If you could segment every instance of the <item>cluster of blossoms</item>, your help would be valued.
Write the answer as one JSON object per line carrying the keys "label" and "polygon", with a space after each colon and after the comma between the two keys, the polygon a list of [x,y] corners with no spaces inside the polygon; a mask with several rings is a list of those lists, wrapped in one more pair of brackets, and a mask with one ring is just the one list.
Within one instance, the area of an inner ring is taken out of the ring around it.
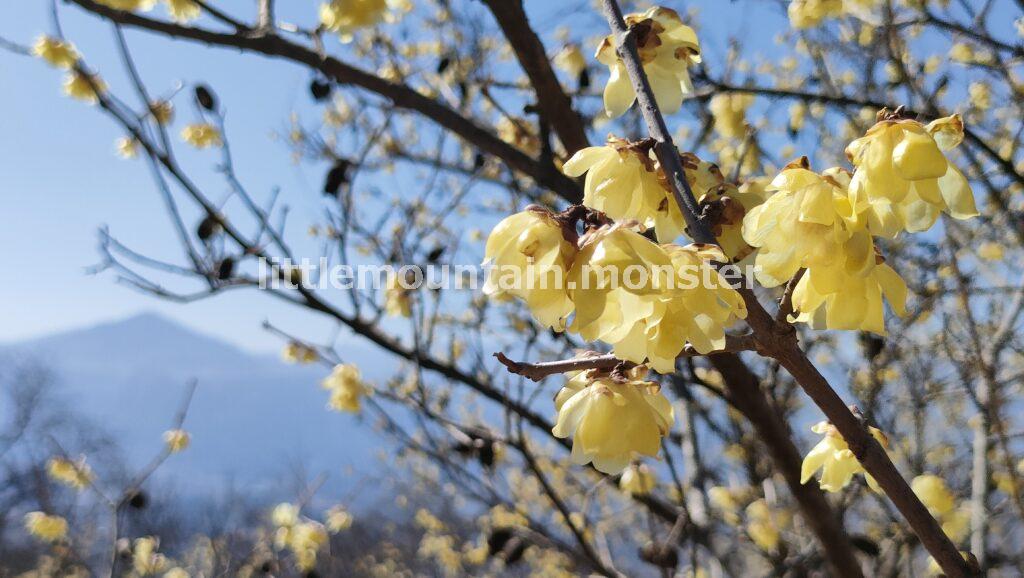
{"label": "cluster of blossoms", "polygon": [[[198,18],[201,14],[201,6],[193,0],[164,0],[168,14],[175,20],[179,22],[187,22]],[[157,4],[157,0],[97,0],[98,3],[114,9],[125,11],[149,11]]]}
{"label": "cluster of blossoms", "polygon": [[299,570],[303,572],[311,572],[315,569],[319,550],[328,542],[328,535],[324,526],[318,522],[300,517],[300,510],[298,506],[288,503],[282,503],[275,507],[271,515],[271,520],[276,529],[274,537],[275,547],[279,550],[288,550],[292,555]]}
{"label": "cluster of blossoms", "polygon": [[411,10],[411,2],[407,0],[331,0],[320,6],[320,22],[325,29],[338,33],[342,41],[347,43],[353,41],[353,33],[361,28],[371,27],[386,22],[391,22],[396,19],[396,15]]}
{"label": "cluster of blossoms", "polygon": [[[829,492],[839,492],[851,482],[855,474],[864,474],[869,487],[877,492],[879,489],[873,477],[867,474],[846,442],[833,425],[823,421],[813,426],[812,431],[825,437],[809,452],[803,461],[801,472],[801,483],[805,483],[811,479],[817,471],[821,469],[820,488]],[[869,427],[868,431],[884,448],[888,448],[888,439],[878,428]]]}
{"label": "cluster of blossoms", "polygon": [[187,449],[191,442],[191,437],[189,433],[181,429],[167,430],[163,435],[164,442],[169,453],[178,453]]}
{"label": "cluster of blossoms", "polygon": [[38,511],[26,513],[24,518],[25,528],[31,535],[44,542],[55,543],[62,541],[66,538],[68,531],[68,523],[64,518],[55,515],[51,515]]}
{"label": "cluster of blossoms", "polygon": [[90,485],[93,481],[96,478],[83,455],[78,460],[74,461],[61,457],[50,458],[47,463],[47,470],[48,474],[53,480],[76,490],[80,490]]}
{"label": "cluster of blossoms", "polygon": [[371,390],[362,382],[360,371],[354,364],[340,364],[335,366],[331,374],[322,381],[322,387],[330,392],[328,407],[336,411],[344,411],[358,414],[361,408],[361,398]]}
{"label": "cluster of blossoms", "polygon": [[885,335],[883,296],[898,315],[904,314],[907,289],[901,277],[881,258],[874,244],[874,237],[894,238],[902,231],[917,232],[929,229],[943,211],[960,220],[978,215],[969,183],[943,152],[956,146],[963,139],[963,125],[958,115],[943,118],[926,125],[883,111],[879,122],[847,148],[847,153],[856,170],[852,175],[841,168],[831,168],[819,174],[810,170],[805,158],[790,164],[767,187],[773,194],[746,214],[743,225],[743,239],[758,250],[756,258],[758,282],[769,288],[788,282],[801,269],[807,270],[793,291],[794,321],[806,322],[817,328],[861,330]]}

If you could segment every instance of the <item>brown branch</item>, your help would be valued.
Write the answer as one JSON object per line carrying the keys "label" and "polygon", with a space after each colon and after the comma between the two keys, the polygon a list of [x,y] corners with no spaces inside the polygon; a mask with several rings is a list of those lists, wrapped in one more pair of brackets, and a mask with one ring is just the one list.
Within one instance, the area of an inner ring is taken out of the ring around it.
{"label": "brown branch", "polygon": [[[610,370],[621,364],[631,368],[637,364],[620,360],[611,354],[598,354],[588,355],[566,360],[533,363],[512,361],[502,351],[492,354],[513,374],[523,376],[533,381],[538,382],[551,375],[593,369]],[[719,354],[756,350],[757,344],[752,335],[726,336],[726,346],[721,350],[712,352],[706,355],[713,356]],[[679,357],[692,357],[702,355],[690,344],[686,344]]]}
{"label": "brown branch", "polygon": [[[750,289],[739,289],[748,307],[748,323],[766,353],[781,363],[839,431],[857,458],[890,498],[947,576],[958,578],[975,575],[976,571],[971,569],[896,468],[883,448],[867,430],[801,350],[792,327],[780,324],[769,316]],[[705,224],[698,219],[697,205],[687,183],[675,149],[638,54],[635,40],[630,33],[616,0],[603,0],[604,12],[615,37],[617,48],[632,81],[640,108],[652,137],[658,142],[655,148],[685,218],[692,238],[700,243],[716,243],[715,238]],[[851,571],[833,562],[836,572]]]}
{"label": "brown branch", "polygon": [[551,190],[570,202],[576,203],[583,197],[580,188],[574,180],[564,175],[552,166],[545,166],[476,123],[440,101],[425,96],[404,84],[392,82],[323,54],[312,48],[297,44],[266,31],[243,34],[226,33],[147,18],[133,13],[112,9],[91,0],[69,0],[84,9],[117,23],[166,35],[173,38],[192,40],[220,47],[232,47],[268,56],[282,58],[318,70],[337,84],[354,86],[367,90],[390,100],[395,107],[418,113],[457,135],[483,152],[499,158],[513,169],[531,177],[540,185]]}
{"label": "brown branch", "polygon": [[589,145],[584,125],[579,115],[573,107],[572,99],[567,95],[552,68],[541,40],[530,25],[521,0],[484,0],[497,21],[528,77],[535,91],[538,103],[546,120],[550,123],[569,155]]}

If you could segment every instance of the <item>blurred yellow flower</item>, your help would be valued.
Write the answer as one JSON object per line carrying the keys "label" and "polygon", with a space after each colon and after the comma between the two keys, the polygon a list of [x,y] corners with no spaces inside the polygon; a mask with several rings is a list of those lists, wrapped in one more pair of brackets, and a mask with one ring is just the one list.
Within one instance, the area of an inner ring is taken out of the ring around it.
{"label": "blurred yellow flower", "polygon": [[331,533],[338,533],[350,528],[353,522],[353,517],[342,505],[336,505],[328,510],[326,516],[326,526]]}
{"label": "blurred yellow flower", "polygon": [[43,59],[54,67],[68,69],[72,68],[79,58],[79,56],[73,44],[61,40],[50,36],[42,35],[37,38],[32,48],[33,55]]}
{"label": "blurred yellow flower", "polygon": [[335,366],[330,375],[322,381],[322,387],[331,393],[328,407],[336,411],[343,411],[358,413],[361,408],[361,397],[369,392],[367,386],[362,382],[360,371],[354,364],[340,364]]}
{"label": "blurred yellow flower", "polygon": [[320,22],[328,30],[338,33],[344,43],[351,42],[354,32],[361,28],[373,26],[386,22],[393,21],[396,13],[411,10],[411,4],[410,0],[333,0],[320,5]]}
{"label": "blurred yellow flower", "polygon": [[50,458],[47,463],[47,472],[52,479],[69,487],[80,490],[91,484],[95,477],[90,468],[87,464],[84,455],[76,461],[72,461],[62,457],[58,457]]}
{"label": "blurred yellow flower", "polygon": [[141,576],[145,576],[157,574],[166,571],[169,563],[164,555],[156,552],[159,545],[158,539],[151,537],[142,537],[135,540],[132,555],[132,563],[135,574]]}
{"label": "blurred yellow flower", "polygon": [[[660,109],[664,114],[673,114],[679,110],[684,96],[693,93],[693,87],[688,70],[688,65],[701,63],[699,42],[693,29],[683,23],[676,11],[662,7],[653,7],[641,14],[631,14],[625,17],[627,25],[634,30],[641,61]],[[624,63],[617,54],[611,35],[605,38],[597,49],[596,58],[610,69],[610,76],[604,91],[604,103],[606,114],[613,118],[621,116],[631,107],[636,97]]]}
{"label": "blurred yellow flower", "polygon": [[60,516],[52,515],[48,515],[42,512],[34,511],[26,514],[24,518],[25,527],[28,532],[35,537],[43,541],[54,543],[62,540],[66,537],[68,530],[68,525],[66,520]]}
{"label": "blurred yellow flower", "polygon": [[121,137],[115,141],[115,148],[119,156],[125,159],[132,159],[137,157],[138,153],[138,141],[133,137]]}
{"label": "blurred yellow flower", "polygon": [[775,551],[780,541],[780,531],[789,525],[790,517],[787,512],[772,509],[762,497],[749,504],[745,511],[747,519],[746,531],[753,542],[764,551]]}
{"label": "blurred yellow flower", "polygon": [[654,457],[658,453],[662,437],[666,435],[674,421],[674,413],[670,403],[661,392],[657,383],[642,381],[641,371],[635,371],[628,381],[619,382],[611,378],[589,379],[584,372],[571,378],[556,396],[557,422],[551,433],[560,438],[573,437],[571,457],[573,463],[583,465],[593,462],[595,469],[610,474],[621,472],[637,454]]}
{"label": "blurred yellow flower", "polygon": [[977,255],[984,260],[993,261],[998,261],[1004,259],[1004,250],[1001,244],[993,242],[984,242],[977,248]]}
{"label": "blurred yellow flower", "polygon": [[621,490],[635,496],[641,496],[649,494],[657,484],[657,478],[654,472],[645,464],[634,464],[627,468],[622,474],[619,482],[619,486]]}
{"label": "blurred yellow flower", "polygon": [[787,12],[792,27],[798,29],[804,29],[818,26],[825,18],[842,16],[844,11],[843,0],[791,0]]}
{"label": "blurred yellow flower", "polygon": [[106,83],[97,75],[91,75],[88,77],[76,71],[72,71],[66,77],[63,86],[64,93],[70,97],[91,104],[97,104],[99,101],[99,94],[106,92]]}
{"label": "blurred yellow flower", "polygon": [[940,523],[944,532],[955,542],[960,542],[965,538],[970,528],[970,511],[968,507],[957,508],[954,496],[942,478],[932,474],[924,474],[913,478],[911,485],[913,491]]}
{"label": "blurred yellow flower", "polygon": [[193,0],[165,0],[168,12],[175,21],[183,23],[196,19],[201,15],[201,7]]}
{"label": "blurred yellow flower", "polygon": [[578,44],[566,44],[561,51],[555,56],[554,61],[555,65],[564,71],[574,79],[578,77],[587,67],[587,62]]}
{"label": "blurred yellow flower", "polygon": [[191,442],[191,438],[189,432],[179,429],[164,431],[163,438],[169,452],[172,453],[178,453],[188,448]]}
{"label": "blurred yellow flower", "polygon": [[288,343],[282,351],[282,359],[286,362],[290,363],[307,364],[314,363],[319,360],[319,354],[312,348],[298,342],[293,341]]}
{"label": "blurred yellow flower", "polygon": [[156,0],[97,0],[98,3],[114,9],[126,11],[147,11],[153,8],[156,3]]}
{"label": "blurred yellow flower", "polygon": [[181,138],[187,143],[198,149],[203,149],[213,147],[220,147],[222,144],[222,139],[219,129],[208,123],[198,123],[189,125],[183,128],[181,132]]}
{"label": "blurred yellow flower", "polygon": [[754,101],[754,96],[747,94],[719,93],[712,97],[709,104],[709,108],[713,117],[715,130],[724,137],[731,138],[742,138],[746,133],[746,111]]}
{"label": "blurred yellow flower", "polygon": [[385,289],[385,303],[384,308],[386,315],[394,317],[411,317],[411,303],[409,295],[409,290],[401,285],[398,273],[389,273],[386,280]]}

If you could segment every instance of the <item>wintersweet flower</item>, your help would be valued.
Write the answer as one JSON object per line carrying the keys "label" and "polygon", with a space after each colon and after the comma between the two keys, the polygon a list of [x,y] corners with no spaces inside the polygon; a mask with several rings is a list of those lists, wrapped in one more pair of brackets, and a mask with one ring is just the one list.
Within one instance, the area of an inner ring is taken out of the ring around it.
{"label": "wintersweet flower", "polygon": [[816,264],[809,267],[794,289],[792,299],[795,315],[790,320],[809,323],[815,329],[861,330],[885,336],[883,298],[888,301],[895,314],[902,317],[906,311],[907,286],[899,274],[878,256],[868,234],[864,232],[857,232],[845,243],[830,264]]}
{"label": "wintersweet flower", "polygon": [[670,256],[675,275],[674,284],[655,304],[653,314],[637,323],[629,334],[614,344],[614,353],[621,358],[639,363],[646,358],[652,369],[660,373],[675,372],[676,360],[687,343],[702,355],[725,348],[725,330],[738,319],[746,317],[746,308],[741,296],[713,266],[711,262],[724,262],[728,260],[717,246],[692,244],[684,247],[669,245],[662,246]]}
{"label": "wintersweet flower", "polygon": [[637,454],[656,457],[663,436],[667,434],[674,421],[674,413],[670,403],[661,392],[658,383],[642,381],[643,370],[633,371],[627,380],[621,382],[609,377],[590,379],[585,373],[572,377],[557,395],[555,402],[559,417],[551,433],[559,438],[573,437],[571,456],[573,463],[583,465],[592,462],[597,470],[610,474],[621,472]]}
{"label": "wintersweet flower", "polygon": [[73,44],[59,39],[44,35],[40,35],[37,39],[32,48],[32,54],[42,59],[54,67],[68,69],[72,68],[79,59],[79,55]]}
{"label": "wintersweet flower", "polygon": [[336,411],[343,411],[358,413],[361,408],[361,397],[367,394],[369,390],[362,380],[360,370],[354,364],[340,364],[335,366],[330,375],[322,381],[322,387],[331,393],[328,407]]}
{"label": "wintersweet flower", "polygon": [[[641,14],[629,14],[625,19],[628,26],[634,31],[641,61],[654,93],[658,105],[663,113],[672,114],[679,110],[684,96],[694,92],[688,69],[688,65],[701,63],[699,42],[694,30],[683,23],[676,11],[662,7],[654,7]],[[613,39],[610,35],[603,40],[596,53],[596,59],[610,68],[610,76],[604,91],[604,104],[607,115],[613,118],[621,116],[632,106],[636,96],[625,66],[616,51]]]}
{"label": "wintersweet flower", "polygon": [[314,349],[298,342],[288,342],[282,352],[282,359],[286,362],[290,363],[307,364],[314,363],[319,360],[319,355]]}
{"label": "wintersweet flower", "polygon": [[114,9],[126,11],[146,11],[151,10],[156,3],[156,0],[97,0],[98,3]]}
{"label": "wintersweet flower", "polygon": [[846,149],[847,156],[857,168],[850,183],[850,196],[857,214],[867,216],[867,228],[876,235],[892,238],[901,230],[916,232],[927,230],[935,223],[940,212],[946,211],[955,219],[967,219],[978,215],[971,188],[965,176],[949,161],[944,152],[954,149],[963,140],[963,123],[958,114],[932,121],[926,126],[914,120],[892,118],[878,122],[862,137],[852,142]]}
{"label": "wintersweet flower", "polygon": [[746,111],[754,101],[754,96],[747,94],[720,93],[712,97],[709,103],[709,108],[714,120],[714,127],[717,132],[726,138],[742,138],[746,133]]}
{"label": "wintersweet flower", "polygon": [[137,157],[139,142],[133,137],[121,137],[115,141],[115,150],[119,156],[125,159],[132,159]]}
{"label": "wintersweet flower", "polygon": [[843,0],[791,0],[787,12],[791,25],[797,29],[804,29],[818,26],[825,18],[842,16],[844,11]]}
{"label": "wintersweet flower", "polygon": [[409,295],[409,290],[402,286],[400,282],[397,274],[391,273],[386,277],[385,294],[385,303],[384,308],[385,312],[388,316],[409,318],[412,314],[411,307],[411,301]]}
{"label": "wintersweet flower", "polygon": [[220,147],[222,144],[222,139],[219,129],[208,123],[198,123],[189,125],[183,128],[181,132],[181,138],[187,143],[198,149],[204,149],[212,147]]}
{"label": "wintersweet flower", "polygon": [[69,487],[79,490],[84,488],[91,484],[95,477],[87,463],[85,457],[83,456],[76,461],[72,461],[62,457],[57,457],[49,459],[47,463],[47,471],[49,476],[54,480]]}
{"label": "wintersweet flower", "polygon": [[955,542],[959,542],[965,538],[970,526],[970,511],[967,507],[957,508],[955,498],[943,479],[933,474],[925,474],[916,477],[912,480],[911,487],[913,491],[940,523],[944,532]]}
{"label": "wintersweet flower", "polygon": [[411,9],[411,2],[407,0],[332,0],[320,6],[320,21],[325,28],[340,35],[342,42],[349,43],[353,38],[353,33],[359,29],[373,26],[386,22],[394,21],[396,13],[407,11]]}
{"label": "wintersweet flower", "polygon": [[159,545],[158,539],[151,537],[143,537],[135,540],[132,555],[132,563],[135,574],[141,576],[147,576],[162,573],[168,569],[169,563],[165,556],[156,551]]}
{"label": "wintersweet flower", "polygon": [[282,527],[288,527],[293,526],[298,523],[299,515],[299,507],[293,504],[284,502],[277,505],[271,512],[271,521],[275,526]]}
{"label": "wintersweet flower", "polygon": [[332,533],[338,533],[350,528],[353,522],[353,517],[342,505],[336,505],[328,510],[326,514],[326,528]]}
{"label": "wintersweet flower", "polygon": [[767,551],[774,551],[778,546],[780,539],[780,530],[788,526],[790,522],[790,517],[787,512],[773,510],[762,497],[750,503],[745,510],[747,519],[746,530],[752,541],[761,549]]}
{"label": "wintersweet flower", "polygon": [[53,543],[61,541],[67,536],[68,528],[67,520],[59,516],[46,514],[43,512],[35,511],[25,514],[24,521],[26,530],[33,536],[43,541]]}
{"label": "wintersweet flower", "polygon": [[[873,477],[866,473],[863,467],[849,448],[846,442],[836,428],[826,421],[822,421],[811,428],[813,432],[824,435],[823,439],[809,452],[803,461],[801,472],[801,483],[805,483],[812,478],[817,471],[821,470],[822,474],[819,484],[822,490],[830,492],[838,492],[848,485],[855,474],[864,474],[868,484],[876,493],[879,489]],[[869,432],[884,448],[888,448],[888,440],[878,428],[868,427]]]}
{"label": "wintersweet flower", "polygon": [[660,179],[655,160],[650,152],[650,147],[643,143],[634,143],[609,135],[606,146],[588,147],[577,152],[563,165],[563,172],[569,176],[578,177],[586,173],[583,204],[604,213],[614,219],[635,219],[647,227],[654,227],[659,239],[665,242],[673,240],[683,232],[685,226],[681,212]]}
{"label": "wintersweet flower", "polygon": [[189,433],[181,429],[175,429],[164,432],[163,438],[167,448],[170,453],[177,453],[186,450],[192,441]]}
{"label": "wintersweet flower", "polygon": [[649,494],[657,484],[657,478],[654,472],[645,464],[634,464],[623,471],[619,482],[619,486],[621,490],[635,496],[641,496]]}
{"label": "wintersweet flower", "polygon": [[167,125],[173,120],[174,112],[174,108],[173,103],[167,100],[158,100],[150,103],[149,108],[153,118],[159,125]]}
{"label": "wintersweet flower", "polygon": [[165,0],[168,12],[175,21],[180,22],[187,22],[198,18],[201,14],[201,7],[193,0]]}
{"label": "wintersweet flower", "polygon": [[105,92],[107,87],[106,83],[97,75],[91,75],[87,77],[82,73],[76,71],[72,71],[66,76],[63,86],[64,93],[68,96],[75,99],[80,100],[88,104],[94,105],[99,102],[99,95]]}
{"label": "wintersweet flower", "polygon": [[564,46],[562,50],[555,56],[554,61],[555,65],[567,73],[573,78],[578,78],[583,71],[587,69],[587,62],[578,44],[571,43]]}
{"label": "wintersweet flower", "polygon": [[576,251],[575,245],[566,239],[564,229],[551,212],[538,206],[530,206],[525,210],[504,219],[492,230],[485,247],[485,265],[493,264],[483,288],[484,294],[495,297],[512,296],[524,299],[535,317],[544,325],[558,329],[564,328],[565,320],[573,310],[573,303],[566,291],[566,274],[573,262]]}
{"label": "wintersweet flower", "polygon": [[790,164],[772,181],[766,190],[775,192],[762,203],[745,214],[741,235],[748,244],[759,249],[756,259],[758,281],[767,287],[775,287],[788,281],[800,268],[831,263],[850,236],[850,223],[854,216],[845,190],[835,177],[841,170],[819,175],[809,170],[805,158]]}

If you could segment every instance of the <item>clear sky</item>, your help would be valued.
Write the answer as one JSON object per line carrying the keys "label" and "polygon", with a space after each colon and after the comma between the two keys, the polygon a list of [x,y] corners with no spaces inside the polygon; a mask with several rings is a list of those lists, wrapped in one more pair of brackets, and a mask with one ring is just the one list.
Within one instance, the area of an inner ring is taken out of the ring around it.
{"label": "clear sky", "polygon": [[[97,228],[105,224],[117,238],[144,253],[176,260],[181,254],[144,162],[120,160],[113,152],[113,141],[122,134],[99,112],[60,94],[61,74],[36,60],[0,52],[0,110],[4,110],[0,127],[0,245],[6,249],[5,282],[0,287],[0,342],[16,340],[149,310],[161,311],[188,325],[254,350],[277,349],[279,341],[258,328],[264,318],[326,332],[326,322],[253,292],[237,292],[190,305],[169,304],[116,284],[112,275],[87,276],[84,269],[98,261]],[[129,31],[129,38],[149,87],[159,94],[180,81],[211,82],[228,108],[228,125],[239,173],[258,197],[279,186],[296,222],[307,222],[319,214],[321,171],[292,163],[285,145],[271,139],[271,132],[283,129],[292,110],[315,115],[306,92],[310,72],[286,63]],[[707,0],[696,2],[662,2],[681,11],[684,5],[701,11],[701,39],[706,55],[723,55],[729,35],[746,39],[746,50],[764,48],[762,58],[771,58],[772,36],[786,26],[780,9],[772,2]],[[64,30],[115,89],[126,87],[115,52],[109,26],[75,8],[60,3]],[[528,11],[536,27],[549,32],[567,25],[574,40],[585,41],[600,29],[600,17],[583,2],[528,2]],[[50,28],[49,2],[9,2],[1,9],[0,36],[24,44]],[[212,171],[217,155],[182,151],[185,163],[213,192],[223,181]],[[278,3],[288,9],[279,16],[307,22],[315,17],[315,1]],[[240,14],[252,11],[253,1],[223,0],[217,4]],[[179,105],[178,128],[191,117],[189,107]],[[558,48],[548,34],[550,50]]]}

